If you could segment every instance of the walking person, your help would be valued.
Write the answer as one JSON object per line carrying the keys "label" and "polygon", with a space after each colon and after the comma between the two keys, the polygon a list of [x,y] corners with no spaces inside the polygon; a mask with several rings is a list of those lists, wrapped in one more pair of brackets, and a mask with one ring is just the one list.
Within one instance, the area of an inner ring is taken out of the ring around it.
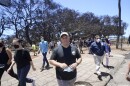
{"label": "walking person", "polygon": [[126,74],[126,80],[130,81],[130,62],[128,65],[128,70]]}
{"label": "walking person", "polygon": [[92,38],[89,38],[87,41],[88,52],[89,50],[88,54],[92,54],[91,50],[90,49],[91,44],[94,42]]}
{"label": "walking person", "polygon": [[81,54],[83,54],[83,50],[82,49],[83,45],[83,41],[81,37],[79,40],[79,49]]}
{"label": "walking person", "polygon": [[[38,52],[40,52],[40,50],[43,56],[43,63],[41,69],[41,73],[44,69],[44,66],[47,70],[49,67],[49,63],[46,56],[48,51],[48,42],[44,40],[44,38],[45,37],[41,36],[41,42],[39,44],[39,48]],[[46,62],[46,67],[45,65]]]}
{"label": "walking person", "polygon": [[32,45],[32,49],[35,57],[36,55],[37,57],[36,48],[36,43],[34,41]]}
{"label": "walking person", "polygon": [[52,40],[49,44],[49,54],[51,50],[52,52],[55,46],[54,40],[53,42]]}
{"label": "walking person", "polygon": [[[1,79],[4,72],[5,71],[7,71],[10,66],[12,62],[12,54],[10,49],[5,47],[4,42],[3,40],[0,40],[0,86],[1,86]],[[8,73],[10,76],[15,78],[18,79],[18,78],[17,74],[14,73],[13,68],[11,68],[9,73]]]}
{"label": "walking person", "polygon": [[107,43],[109,51],[109,54],[108,52],[109,57],[112,57],[112,55],[110,55],[111,49],[111,43],[109,38],[108,37],[107,35],[105,41]]}
{"label": "walking person", "polygon": [[67,32],[62,32],[60,36],[61,41],[61,45],[57,47],[54,49],[50,59],[50,64],[54,65],[56,68],[56,75],[57,81],[59,86],[74,86],[74,82],[76,81],[77,72],[76,67],[81,63],[82,59],[80,54],[76,46],[74,46],[70,45],[70,38]]}
{"label": "walking person", "polygon": [[[103,37],[102,42],[105,47],[105,53],[103,58],[102,59],[102,65],[107,68],[109,69],[109,55],[110,51],[109,47],[110,47],[107,41],[106,41]],[[105,56],[106,60],[106,64],[104,66],[103,60]]]}
{"label": "walking person", "polygon": [[101,72],[99,71],[100,67],[100,62],[101,64],[105,51],[105,47],[101,42],[100,38],[97,34],[96,37],[95,35],[96,41],[91,44],[90,48],[93,54],[94,59],[96,67],[96,73],[99,75],[101,75]]}
{"label": "walking person", "polygon": [[26,86],[26,81],[28,83],[32,83],[32,86],[35,86],[35,81],[32,79],[26,78],[30,69],[31,65],[32,67],[32,68],[35,72],[36,69],[33,64],[29,51],[28,51],[22,47],[22,40],[16,38],[14,39],[13,40],[13,45],[15,49],[14,60],[8,70],[9,73],[11,69],[14,65],[16,63],[17,68],[17,72],[19,81],[19,86]]}

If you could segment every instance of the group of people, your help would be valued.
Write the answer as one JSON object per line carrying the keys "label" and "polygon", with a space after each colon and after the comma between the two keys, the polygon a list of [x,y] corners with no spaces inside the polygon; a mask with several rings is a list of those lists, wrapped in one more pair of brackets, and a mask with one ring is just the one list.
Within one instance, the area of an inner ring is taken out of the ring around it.
{"label": "group of people", "polygon": [[[19,81],[18,86],[26,86],[26,82],[31,83],[32,83],[32,86],[35,86],[35,80],[28,78],[27,79],[27,75],[29,71],[31,66],[33,67],[31,68],[35,71],[36,69],[33,64],[29,51],[28,51],[21,46],[23,46],[22,44],[22,40],[15,38],[12,43],[14,48],[15,48],[14,58],[12,61],[12,53],[10,49],[5,47],[4,41],[2,40],[0,40],[0,86],[1,86],[1,79],[4,72],[4,71],[8,71],[6,72],[11,76],[15,78]],[[17,75],[15,72],[14,74],[13,67],[16,62],[17,70]]]}
{"label": "group of people", "polygon": [[[56,66],[56,74],[57,80],[59,84],[59,86],[73,86],[74,83],[76,79],[76,66],[80,63],[82,59],[80,53],[83,53],[82,46],[83,48],[83,40],[80,38],[78,47],[74,45],[76,43],[70,43],[70,38],[68,33],[66,32],[62,32],[60,36],[60,43],[58,43],[58,45],[53,51],[50,60],[49,60],[52,65]],[[96,73],[99,75],[101,75],[101,72],[99,71],[101,62],[105,68],[106,67],[109,68],[109,58],[111,50],[110,47],[110,40],[109,42],[108,38],[101,38],[97,35],[96,37],[95,35],[95,41],[91,42],[91,44],[89,45],[91,53],[92,54],[93,54],[94,59],[96,67]],[[46,56],[48,49],[48,45],[47,41],[44,40],[42,36],[41,38],[41,42],[39,44],[39,48],[41,52],[42,50],[43,58],[43,65],[41,69],[41,72],[44,68],[45,64],[45,62],[47,63],[46,67],[49,67],[49,62],[47,60]],[[104,66],[103,62],[103,58],[106,57],[106,63]],[[68,85],[66,81],[67,80],[69,81]],[[50,48],[52,49],[55,47]],[[53,45],[53,44],[54,43],[50,44]],[[78,48],[79,47],[79,50]],[[72,85],[69,85],[70,84]]]}
{"label": "group of people", "polygon": [[[41,52],[43,56],[43,63],[41,69],[41,71],[43,71],[45,67],[46,69],[50,67],[49,63],[55,66],[56,74],[57,81],[59,86],[74,86],[74,82],[76,81],[77,73],[77,67],[82,61],[81,55],[79,49],[75,46],[70,43],[70,37],[68,33],[66,32],[62,32],[60,35],[60,42],[58,46],[54,48],[53,41],[52,43],[48,45],[48,42],[44,40],[44,38],[43,36],[39,37],[41,38],[41,42],[39,44],[39,48],[38,53],[40,53]],[[32,61],[29,51],[22,47],[22,40],[15,38],[12,43],[14,48],[15,48],[14,59],[13,61],[12,58],[12,54],[10,49],[5,47],[4,43],[1,39],[0,42],[0,83],[1,81],[1,79],[4,72],[5,70],[11,76],[15,78],[19,81],[18,86],[26,86],[26,82],[31,83],[32,83],[32,86],[35,86],[35,80],[28,78],[27,77],[28,74],[31,66],[34,71],[36,70],[36,69]],[[111,50],[110,47],[110,43],[108,39],[101,39],[100,36],[96,35],[95,37],[95,41],[93,41],[89,47],[90,50],[94,58],[94,61],[96,66],[95,70],[98,75],[101,75],[100,68],[100,64],[103,64],[104,66],[103,59],[105,56],[106,58],[106,62],[105,67],[109,68],[109,58]],[[49,61],[48,61],[46,56],[48,51],[48,46],[51,46],[49,45],[53,45],[51,48],[52,53],[50,58]],[[13,72],[13,67],[16,62],[17,70],[17,74]],[[130,71],[130,69],[127,74],[128,75]],[[1,84],[0,85],[1,86]]]}
{"label": "group of people", "polygon": [[[44,40],[44,37],[41,36],[41,41],[39,44],[39,48],[38,53],[40,53],[41,52],[43,56],[43,63],[41,69],[42,72],[44,68],[48,68],[49,67],[49,63],[55,66],[56,66],[56,75],[59,86],[74,86],[74,81],[75,83],[77,73],[76,68],[81,62],[82,60],[81,56],[77,48],[77,47],[70,45],[70,38],[68,33],[66,32],[62,32],[60,36],[61,44],[58,45],[53,51],[50,59],[48,63],[48,61],[46,56],[48,51],[48,45],[47,41]],[[35,80],[28,78],[27,77],[28,74],[31,67],[35,71],[36,69],[32,61],[29,51],[24,48],[22,44],[22,40],[15,38],[12,43],[15,50],[14,54],[14,58],[12,61],[12,53],[10,49],[5,47],[4,42],[5,41],[0,40],[0,86],[1,86],[1,79],[4,72],[5,70],[11,76],[17,79],[19,83],[18,82],[18,86],[26,86],[26,82],[28,83],[32,83],[32,86],[35,86]],[[13,67],[16,62],[17,71],[17,75],[13,70]]]}

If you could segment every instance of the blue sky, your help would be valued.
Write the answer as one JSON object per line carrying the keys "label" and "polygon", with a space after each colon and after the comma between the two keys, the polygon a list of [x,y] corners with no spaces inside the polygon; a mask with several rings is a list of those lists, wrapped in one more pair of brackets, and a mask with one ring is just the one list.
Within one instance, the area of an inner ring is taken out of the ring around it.
{"label": "blue sky", "polygon": [[[105,15],[113,16],[118,15],[118,0],[53,0],[53,1],[58,3],[62,5],[63,7],[67,7],[68,8],[73,9],[81,13],[90,12],[94,13],[96,16],[100,16]],[[122,12],[122,20],[128,24],[127,30],[125,30],[125,34],[126,33],[124,36],[128,37],[130,34],[130,25],[129,27],[130,23],[130,15],[129,17],[130,13],[130,9],[129,11],[130,5],[130,0],[121,0]]]}

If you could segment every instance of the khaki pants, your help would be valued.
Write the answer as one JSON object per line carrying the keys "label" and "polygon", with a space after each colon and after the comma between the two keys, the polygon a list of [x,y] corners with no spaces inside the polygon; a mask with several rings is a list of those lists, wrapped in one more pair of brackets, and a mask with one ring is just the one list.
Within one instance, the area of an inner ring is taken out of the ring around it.
{"label": "khaki pants", "polygon": [[100,63],[102,62],[104,56],[98,56],[94,54],[93,58],[94,56],[94,60],[96,67],[96,71],[99,71],[100,67]]}

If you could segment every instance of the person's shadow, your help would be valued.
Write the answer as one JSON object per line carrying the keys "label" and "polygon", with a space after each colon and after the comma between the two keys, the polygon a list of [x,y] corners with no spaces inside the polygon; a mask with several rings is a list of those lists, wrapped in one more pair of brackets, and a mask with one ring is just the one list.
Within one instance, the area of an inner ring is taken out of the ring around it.
{"label": "person's shadow", "polygon": [[101,72],[101,75],[99,75],[95,73],[98,77],[99,80],[102,81],[103,81],[102,77],[108,77],[109,75],[110,79],[113,79],[112,75],[110,75],[110,74],[105,72]]}
{"label": "person's shadow", "polygon": [[51,66],[47,67],[44,69],[48,70],[54,67],[49,67]]}
{"label": "person's shadow", "polygon": [[107,66],[102,63],[103,67],[107,68],[108,69],[114,69],[114,66]]}
{"label": "person's shadow", "polygon": [[109,69],[114,69],[114,66],[104,66]]}
{"label": "person's shadow", "polygon": [[92,84],[88,82],[82,81],[78,81],[74,83],[74,86],[92,86]]}

